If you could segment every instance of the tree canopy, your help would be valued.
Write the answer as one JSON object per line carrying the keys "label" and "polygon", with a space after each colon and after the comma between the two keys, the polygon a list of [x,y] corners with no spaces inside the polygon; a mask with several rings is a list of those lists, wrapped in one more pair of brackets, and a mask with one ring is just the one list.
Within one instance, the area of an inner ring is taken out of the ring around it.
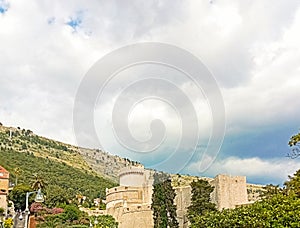
{"label": "tree canopy", "polygon": [[217,227],[224,228],[239,227],[243,228],[254,227],[262,228],[269,227],[299,227],[300,221],[300,196],[299,192],[300,180],[300,169],[286,181],[284,189],[277,186],[273,186],[269,185],[266,189],[269,194],[263,193],[265,194],[261,201],[258,201],[250,205],[240,207],[233,209],[226,209],[222,211],[211,211],[203,214],[199,214],[192,219],[191,228],[208,227]]}
{"label": "tree canopy", "polygon": [[171,182],[169,175],[162,173],[154,173],[154,181],[152,199],[152,203],[151,207],[153,211],[154,227],[157,228],[164,228],[166,227],[175,228],[179,227],[176,217],[176,205],[174,205],[175,191],[172,187]]}
{"label": "tree canopy", "polygon": [[216,211],[216,205],[210,201],[210,196],[214,189],[208,182],[208,181],[200,179],[201,180],[195,181],[194,180],[191,184],[192,190],[191,204],[188,208],[188,217],[190,221],[190,222],[194,222],[194,217],[201,215],[205,215],[204,214],[212,211]]}
{"label": "tree canopy", "polygon": [[293,158],[293,159],[299,157],[300,155],[300,133],[297,134],[292,136],[289,141],[288,144],[291,148],[291,150],[288,154],[288,157]]}

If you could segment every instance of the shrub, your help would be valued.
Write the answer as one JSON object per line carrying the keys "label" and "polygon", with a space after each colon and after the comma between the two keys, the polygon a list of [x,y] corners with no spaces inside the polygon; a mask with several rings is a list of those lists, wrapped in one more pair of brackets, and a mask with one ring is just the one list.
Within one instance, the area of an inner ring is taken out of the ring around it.
{"label": "shrub", "polygon": [[64,212],[64,209],[60,208],[53,208],[51,211],[52,214],[57,215],[55,214],[60,214]]}

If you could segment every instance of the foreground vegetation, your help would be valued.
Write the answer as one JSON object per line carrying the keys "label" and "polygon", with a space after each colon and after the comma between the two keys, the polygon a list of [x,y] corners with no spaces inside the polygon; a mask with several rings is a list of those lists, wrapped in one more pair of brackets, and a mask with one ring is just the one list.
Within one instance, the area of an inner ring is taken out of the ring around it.
{"label": "foreground vegetation", "polygon": [[176,207],[174,204],[174,200],[176,195],[171,183],[171,178],[168,174],[156,172],[154,175],[154,179],[152,199],[152,203],[151,208],[153,211],[154,228],[158,228],[165,227],[175,228],[180,227],[176,218]]}
{"label": "foreground vegetation", "polygon": [[71,227],[90,227],[91,223],[95,228],[101,228],[105,227],[113,228],[117,228],[118,224],[113,217],[109,215],[91,216],[90,217],[85,213],[79,210],[77,206],[72,204],[63,206],[62,208],[55,208],[51,210],[42,206],[41,204],[37,203],[33,203],[31,207],[31,212],[35,214],[35,221],[38,222],[37,227],[40,228],[45,228],[54,227],[58,228]]}
{"label": "foreground vegetation", "polygon": [[[206,184],[201,180],[193,183],[193,190],[192,204],[189,208],[189,217],[192,228],[207,227],[207,228],[214,227],[225,228],[238,227],[242,227],[246,228],[251,227],[259,228],[272,227],[299,227],[300,221],[300,169],[285,183],[283,189],[272,185],[266,186],[266,190],[262,195],[262,200],[255,202],[254,204],[242,206],[234,209],[226,209],[218,212],[213,205],[203,198],[203,196],[209,194],[212,190],[206,182]],[[200,192],[202,192],[202,196],[198,196]]]}
{"label": "foreground vegetation", "polygon": [[[223,228],[240,227],[244,228],[253,227],[257,228],[274,227],[299,227],[300,221],[300,169],[293,176],[289,176],[289,180],[287,180],[282,188],[272,185],[267,185],[261,195],[261,200],[250,205],[246,205],[233,209],[225,209],[221,211],[217,211],[215,205],[209,202],[209,196],[213,190],[207,181],[200,180],[192,182],[192,194],[191,205],[188,209],[188,216],[191,224],[190,228],[196,228],[205,227],[209,228],[216,227]],[[299,156],[300,140],[300,133],[291,137],[289,144],[292,147],[296,147],[297,149],[293,151],[291,157],[295,158]]]}

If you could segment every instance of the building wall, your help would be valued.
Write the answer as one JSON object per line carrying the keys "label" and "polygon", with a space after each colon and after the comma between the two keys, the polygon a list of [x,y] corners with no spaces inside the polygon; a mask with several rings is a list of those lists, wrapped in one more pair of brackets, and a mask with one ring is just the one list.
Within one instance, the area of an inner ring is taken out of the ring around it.
{"label": "building wall", "polygon": [[174,201],[175,204],[177,208],[176,214],[177,212],[177,218],[179,225],[179,227],[184,228],[188,228],[188,223],[187,210],[191,203],[191,187],[190,186],[186,186],[182,187],[174,187],[176,195]]}
{"label": "building wall", "polygon": [[132,186],[141,187],[148,186],[152,186],[153,182],[151,176],[152,174],[150,170],[146,170],[145,171],[144,166],[140,165],[138,166],[134,166],[126,167],[121,169],[119,175],[119,182],[120,186]]}
{"label": "building wall", "polygon": [[224,208],[234,208],[239,205],[246,204],[248,203],[247,187],[246,182],[246,177],[244,176],[236,176],[232,177],[227,175],[217,175],[211,183],[215,188],[212,194],[212,202],[216,203],[218,211]]}
{"label": "building wall", "polygon": [[137,186],[142,187],[145,182],[145,171],[143,167],[142,166],[140,167],[126,167],[120,170],[119,179],[120,186]]}
{"label": "building wall", "polygon": [[247,188],[248,200],[250,202],[254,202],[262,198],[259,196],[265,191],[264,186],[255,184],[247,184]]}
{"label": "building wall", "polygon": [[0,207],[4,209],[6,214],[7,208],[7,200],[9,184],[9,172],[2,167],[0,165]]}
{"label": "building wall", "polygon": [[126,167],[120,171],[120,186],[106,190],[106,208],[107,214],[111,215],[117,220],[119,224],[119,228],[153,228],[153,219],[151,207],[152,200],[151,199],[153,190],[152,189],[152,182],[151,175],[150,171],[146,170],[141,166],[139,167]]}
{"label": "building wall", "polygon": [[0,208],[3,208],[6,212],[7,208],[7,195],[1,194],[0,195]]}
{"label": "building wall", "polygon": [[[106,190],[107,213],[113,216],[119,223],[120,228],[153,228],[153,214],[151,209],[153,186],[152,188],[153,180],[150,171],[146,170],[142,167],[127,167],[121,170],[120,175],[120,186]],[[219,175],[212,179],[207,179],[214,188],[211,198],[212,202],[216,203],[217,208],[220,210],[224,208],[235,208],[236,206],[248,203],[246,177],[242,176],[235,176]],[[187,228],[188,226],[187,210],[191,203],[191,186],[182,186],[180,187],[174,187],[176,195],[174,203],[177,207],[177,218],[180,228]]]}
{"label": "building wall", "polygon": [[152,228],[154,227],[153,218],[153,213],[151,209],[151,205],[136,205],[134,206],[130,206],[123,209],[121,218],[119,221],[119,228]]}

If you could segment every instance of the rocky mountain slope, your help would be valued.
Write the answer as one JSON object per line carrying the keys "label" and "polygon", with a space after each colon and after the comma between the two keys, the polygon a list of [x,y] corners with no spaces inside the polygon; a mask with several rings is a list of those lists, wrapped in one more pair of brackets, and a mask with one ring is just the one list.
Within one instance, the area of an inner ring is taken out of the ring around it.
{"label": "rocky mountain slope", "polygon": [[119,170],[125,166],[137,164],[137,162],[130,161],[129,159],[122,158],[118,156],[111,155],[98,149],[93,149],[81,148],[68,144],[49,139],[35,134],[30,129],[23,129],[19,127],[9,127],[3,126],[0,122],[0,149],[11,149],[17,152],[32,154],[37,157],[46,158],[56,162],[64,163],[75,168],[78,168],[90,173],[95,173],[100,176],[107,178],[117,183]]}

